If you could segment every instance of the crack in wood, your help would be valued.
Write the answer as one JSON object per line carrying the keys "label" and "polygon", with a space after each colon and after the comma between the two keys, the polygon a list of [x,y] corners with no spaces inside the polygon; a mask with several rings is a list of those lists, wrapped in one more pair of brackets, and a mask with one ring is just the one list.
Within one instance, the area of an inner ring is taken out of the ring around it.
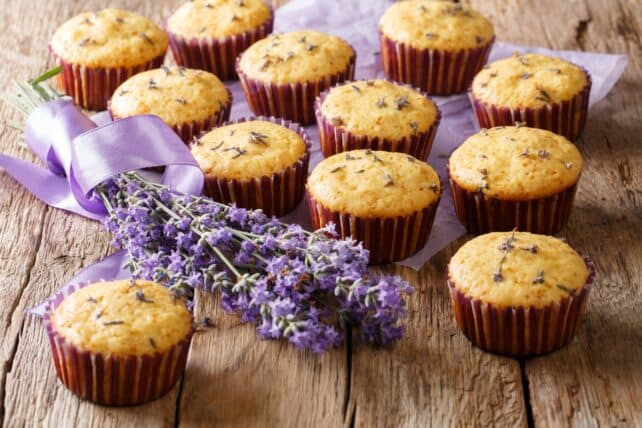
{"label": "crack in wood", "polygon": [[526,412],[526,417],[527,423],[529,428],[533,428],[535,425],[534,419],[533,410],[530,397],[530,385],[527,373],[526,372],[526,362],[523,358],[519,360],[519,364],[521,375],[521,380],[523,391],[524,404]]}
{"label": "crack in wood", "polygon": [[575,40],[577,44],[583,52],[585,50],[585,46],[588,28],[589,24],[591,23],[593,18],[590,10],[588,4],[584,2],[587,12],[587,17],[579,20],[575,28]]}

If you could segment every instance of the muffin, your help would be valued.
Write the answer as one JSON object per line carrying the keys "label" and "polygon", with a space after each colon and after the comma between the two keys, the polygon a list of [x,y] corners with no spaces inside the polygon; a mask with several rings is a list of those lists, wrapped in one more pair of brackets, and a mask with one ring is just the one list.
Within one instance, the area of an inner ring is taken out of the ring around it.
{"label": "muffin", "polygon": [[196,0],[185,3],[166,19],[165,25],[172,53],[177,64],[190,68],[201,69],[214,73],[222,80],[231,80],[236,78],[235,65],[236,57],[254,43],[272,33],[274,17],[272,9],[262,0]]}
{"label": "muffin", "polygon": [[471,234],[475,234],[516,229],[536,233],[555,234],[568,222],[583,165],[583,160],[577,148],[565,138],[549,131],[519,126],[484,129],[470,137],[452,153],[448,165],[449,178],[456,214]]}
{"label": "muffin", "polygon": [[323,155],[327,157],[340,152],[358,149],[382,150],[407,153],[421,160],[427,160],[440,119],[440,113],[433,101],[424,94],[410,87],[383,80],[368,80],[341,84],[321,94],[315,102],[315,110]]}
{"label": "muffin", "polygon": [[232,102],[232,95],[214,74],[200,70],[187,69],[180,67],[165,67],[152,70],[135,75],[122,84],[115,93],[109,103],[108,109],[114,120],[142,114],[152,114],[158,116],[169,126],[188,144],[194,137],[229,119]]}
{"label": "muffin", "polygon": [[535,54],[515,55],[492,63],[475,76],[469,95],[480,127],[487,128],[504,125],[512,125],[519,122],[527,126],[549,130],[574,141],[578,138],[584,128],[588,112],[588,104],[591,85],[591,78],[587,71],[562,59]]}
{"label": "muffin", "polygon": [[441,195],[439,176],[429,165],[407,154],[366,149],[344,152],[325,159],[316,166],[309,178],[306,186],[308,203],[313,226],[315,230],[333,222],[342,238],[350,237],[363,242],[365,248],[370,251],[370,264],[387,263],[407,258],[423,247],[427,242]]}
{"label": "muffin", "polygon": [[236,68],[251,110],[256,114],[280,117],[305,125],[314,123],[314,100],[323,91],[338,83],[354,78],[356,54],[353,48],[345,41],[335,36],[314,31],[298,31],[289,33],[272,35],[255,43],[238,58]]}
{"label": "muffin", "polygon": [[392,4],[379,21],[379,30],[381,46],[381,59],[386,76],[393,80],[410,84],[423,90],[432,95],[449,95],[466,91],[474,77],[484,66],[495,38],[493,26],[485,17],[469,7],[446,1],[411,0]]}
{"label": "muffin", "polygon": [[587,297],[595,276],[594,266],[588,259],[584,258],[563,241],[553,237],[522,232],[494,232],[477,237],[463,245],[450,260],[448,267],[448,282],[455,319],[459,328],[474,344],[487,351],[517,356],[538,355],[560,348],[570,342],[578,327],[582,317]]}
{"label": "muffin", "polygon": [[105,405],[136,405],[153,400],[163,395],[173,387],[183,372],[193,328],[192,316],[184,300],[172,296],[168,289],[155,282],[120,280],[111,282],[101,282],[73,288],[67,292],[58,292],[51,301],[45,315],[45,323],[58,376],[66,387],[83,399]]}
{"label": "muffin", "polygon": [[282,119],[259,117],[242,119],[228,123],[207,133],[192,144],[191,151],[205,175],[204,193],[216,201],[235,204],[244,208],[261,209],[268,215],[282,216],[295,209],[303,197],[304,185],[308,172],[310,140],[302,127]]}
{"label": "muffin", "polygon": [[162,64],[168,45],[167,37],[160,27],[141,15],[122,10],[108,8],[95,13],[85,12],[70,19],[60,26],[54,34],[49,46],[54,63],[62,67],[62,72],[59,76],[59,84],[66,94],[72,97],[74,103],[86,109],[97,110],[105,109],[108,100],[119,85],[136,73],[158,67]]}

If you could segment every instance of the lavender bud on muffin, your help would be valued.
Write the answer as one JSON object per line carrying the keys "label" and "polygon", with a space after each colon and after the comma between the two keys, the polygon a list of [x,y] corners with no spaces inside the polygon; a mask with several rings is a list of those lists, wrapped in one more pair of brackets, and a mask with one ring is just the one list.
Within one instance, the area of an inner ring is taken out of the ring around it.
{"label": "lavender bud on muffin", "polygon": [[320,134],[320,141],[323,154],[327,157],[340,152],[358,149],[384,150],[407,153],[422,160],[426,160],[430,151],[440,118],[440,113],[433,101],[424,94],[410,87],[383,80],[369,80],[344,83],[321,94],[317,100],[315,111]]}
{"label": "lavender bud on muffin", "polygon": [[588,294],[595,276],[594,265],[562,240],[550,236],[533,234],[526,232],[494,232],[477,237],[463,245],[452,258],[448,266],[448,282],[455,319],[459,328],[474,344],[487,351],[518,356],[539,355],[559,348],[570,342],[580,323]]}
{"label": "lavender bud on muffin", "polygon": [[45,316],[45,323],[49,337],[55,366],[58,376],[68,389],[83,399],[105,405],[134,405],[154,400],[167,392],[174,386],[184,369],[193,328],[193,319],[185,301],[172,295],[168,289],[155,282],[120,280],[111,282],[101,282],[83,286],[69,294],[61,292],[55,295]]}
{"label": "lavender bud on muffin", "polygon": [[426,163],[407,154],[381,151],[373,151],[368,149],[343,152],[327,158],[318,164],[310,175],[306,186],[309,210],[314,228],[320,228],[332,221],[342,238],[350,237],[363,242],[365,248],[370,251],[370,262],[376,264],[393,262],[411,256],[425,245],[428,239],[441,194],[439,178],[436,172]]}
{"label": "lavender bud on muffin", "polygon": [[225,203],[233,203],[242,208],[262,209],[268,215],[282,216],[293,210],[302,199],[308,170],[310,141],[302,127],[282,119],[257,117],[245,119],[223,125],[202,136],[192,144],[191,151],[205,175],[205,194],[217,201]]}
{"label": "lavender bud on muffin", "polygon": [[354,78],[356,54],[353,48],[341,38],[316,31],[297,31],[281,34],[275,34],[255,43],[240,56],[237,62],[237,69],[249,106],[255,114],[280,117],[305,125],[314,123],[314,100],[323,91],[338,83]]}
{"label": "lavender bud on muffin", "polygon": [[168,46],[167,37],[160,27],[141,15],[127,11],[109,8],[96,12],[86,12],[76,16],[67,21],[56,30],[50,43],[50,51],[55,63],[63,68],[59,78],[59,85],[80,107],[95,110],[105,109],[108,100],[119,85],[136,73],[161,66]]}
{"label": "lavender bud on muffin", "polygon": [[196,0],[185,3],[167,18],[165,25],[174,59],[178,64],[189,68],[202,69],[213,73],[223,80],[231,80],[236,78],[235,65],[236,58],[253,43],[265,37],[272,32],[274,18],[272,8],[266,4],[264,0]]}
{"label": "lavender bud on muffin", "polygon": [[164,66],[164,67],[135,75],[122,84],[109,102],[109,111],[114,120],[144,114],[152,114],[158,116],[180,136],[188,144],[194,137],[229,119],[232,100],[231,94],[214,74],[200,70]]}
{"label": "lavender bud on muffin", "polygon": [[485,129],[467,139],[450,157],[448,167],[450,181],[456,213],[460,221],[474,234],[496,231],[518,230],[549,234],[557,233],[568,221],[583,166],[581,154],[575,146],[565,138],[549,131],[520,126]]}
{"label": "lavender bud on muffin", "polygon": [[518,122],[526,126],[549,130],[575,142],[584,128],[588,112],[588,104],[591,81],[589,73],[578,66],[561,59],[537,54],[516,54],[493,63],[476,75],[469,93],[478,122],[482,128],[512,125]]}
{"label": "lavender bud on muffin", "polygon": [[464,92],[469,86],[473,78],[486,62],[495,37],[492,24],[483,16],[468,6],[448,1],[409,0],[392,4],[379,21],[379,29],[381,45],[381,58],[384,70],[388,78],[413,85],[433,95],[447,95]]}

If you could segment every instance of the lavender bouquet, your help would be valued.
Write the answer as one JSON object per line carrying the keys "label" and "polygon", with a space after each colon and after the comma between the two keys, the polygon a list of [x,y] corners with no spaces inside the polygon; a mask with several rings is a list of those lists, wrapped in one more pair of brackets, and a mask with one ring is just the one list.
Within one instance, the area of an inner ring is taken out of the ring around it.
{"label": "lavender bouquet", "polygon": [[[412,292],[412,287],[400,277],[373,272],[368,269],[368,251],[352,239],[338,239],[333,226],[312,232],[305,231],[300,226],[284,224],[258,210],[248,210],[222,204],[200,196],[183,194],[168,186],[159,184],[137,172],[129,172],[117,175],[95,188],[95,196],[101,199],[109,214],[104,225],[113,234],[113,245],[126,251],[129,256],[128,266],[133,279],[148,279],[164,284],[177,296],[192,297],[194,288],[213,293],[220,289],[222,307],[229,312],[239,313],[242,321],[256,324],[259,337],[266,339],[287,339],[298,348],[320,353],[343,342],[342,332],[348,325],[357,327],[367,343],[385,345],[402,337],[405,327],[403,323],[407,315],[403,296]],[[17,84],[8,101],[25,114],[59,95],[42,82],[56,73],[49,72],[27,84]]]}

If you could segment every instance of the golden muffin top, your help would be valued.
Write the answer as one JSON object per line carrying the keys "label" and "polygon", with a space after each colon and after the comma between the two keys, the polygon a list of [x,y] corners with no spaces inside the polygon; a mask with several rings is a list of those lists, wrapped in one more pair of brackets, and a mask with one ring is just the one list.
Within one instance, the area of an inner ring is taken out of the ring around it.
{"label": "golden muffin top", "polygon": [[144,114],[150,114],[157,115],[170,126],[204,120],[216,114],[231,102],[230,95],[225,87],[215,75],[205,71],[166,66],[159,69],[151,70],[137,74],[131,77],[118,88],[110,100],[110,109],[114,115],[120,118]]}
{"label": "golden muffin top", "polygon": [[168,31],[186,38],[223,38],[227,36],[237,35],[257,28],[270,19],[272,12],[269,6],[262,0],[196,0],[183,3],[167,20],[167,27]]}
{"label": "golden muffin top", "polygon": [[68,62],[91,67],[102,67],[109,68],[133,66],[148,62],[157,57],[164,55],[168,46],[168,40],[164,31],[157,25],[148,19],[138,14],[123,10],[110,8],[95,12],[88,12],[82,13],[70,19],[61,25],[55,32],[51,41],[51,47],[55,53]]}
{"label": "golden muffin top", "polygon": [[298,133],[284,126],[264,120],[257,119],[228,125],[216,128],[204,135],[191,148],[192,153],[204,173],[208,176],[227,179],[252,179],[272,175],[292,166],[306,154],[307,148],[305,141]]}
{"label": "golden muffin top", "polygon": [[366,218],[390,218],[409,215],[422,210],[438,200],[440,196],[440,184],[438,174],[426,163],[406,154],[393,152],[365,150],[354,150],[337,154],[327,158],[319,163],[308,178],[307,188],[314,199],[331,210]]}
{"label": "golden muffin top", "polygon": [[493,62],[477,74],[472,83],[472,92],[476,98],[488,104],[512,108],[519,108],[524,107],[539,108],[571,99],[584,89],[588,83],[587,73],[579,67],[562,59],[536,54],[514,55],[507,58]]}
{"label": "golden muffin top", "polygon": [[578,182],[584,164],[579,150],[564,137],[546,130],[517,126],[510,127],[498,127],[482,131],[470,137],[452,153],[448,165],[451,178],[466,190],[483,192],[488,197],[511,200],[527,200],[541,198],[556,194]]}
{"label": "golden muffin top", "polygon": [[523,232],[495,232],[476,237],[462,246],[451,259],[448,268],[449,278],[466,296],[502,307],[541,307],[560,301],[583,288],[589,276],[589,270],[584,260],[576,251],[563,241],[554,237]]}
{"label": "golden muffin top", "polygon": [[67,341],[82,350],[123,356],[148,354],[166,351],[188,337],[192,326],[192,316],[183,300],[172,297],[168,289],[159,284],[147,281],[137,281],[133,284],[128,280],[94,283],[78,290],[64,299],[61,303],[51,314],[52,328]]}
{"label": "golden muffin top", "polygon": [[434,103],[427,97],[418,91],[405,86],[383,80],[368,80],[349,83],[330,89],[321,106],[321,113],[335,126],[358,136],[378,137],[396,141],[420,133],[426,132],[434,124],[438,117],[438,111]]}
{"label": "golden muffin top", "polygon": [[322,78],[332,76],[346,69],[355,54],[351,46],[341,38],[320,32],[307,30],[271,35],[255,43],[243,53],[240,59],[240,69],[252,79],[277,83],[288,83],[310,81],[316,81]]}
{"label": "golden muffin top", "polygon": [[494,29],[489,20],[468,6],[447,1],[410,0],[395,3],[389,7],[379,21],[379,29],[389,38],[397,42],[406,44],[421,49],[430,49],[455,51],[475,48],[487,44],[494,36]]}

